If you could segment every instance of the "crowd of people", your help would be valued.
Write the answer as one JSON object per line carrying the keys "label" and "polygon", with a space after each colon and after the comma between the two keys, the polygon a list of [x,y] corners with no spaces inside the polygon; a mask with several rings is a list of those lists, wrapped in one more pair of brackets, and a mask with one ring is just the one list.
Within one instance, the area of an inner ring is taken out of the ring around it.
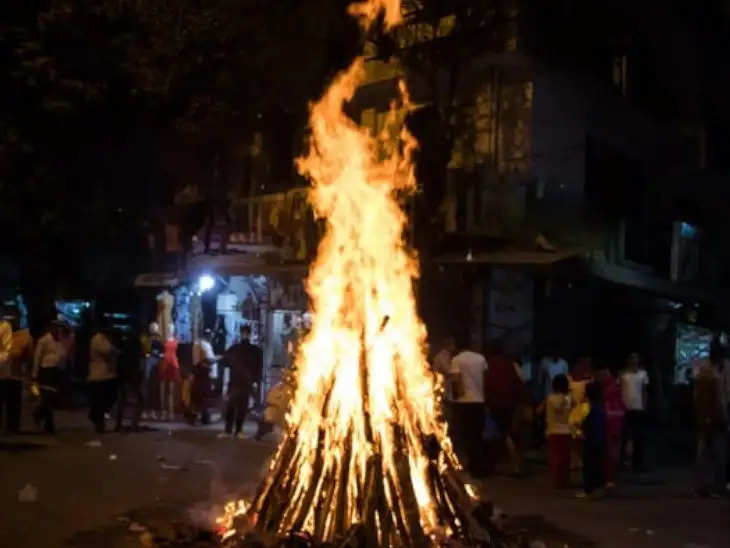
{"label": "crowd of people", "polygon": [[[108,325],[97,325],[86,339],[78,340],[70,326],[61,321],[52,322],[45,333],[35,342],[28,329],[20,329],[17,315],[11,310],[4,310],[0,322],[0,428],[12,434],[20,431],[24,392],[38,400],[32,412],[38,428],[51,435],[56,432],[55,410],[59,407],[61,394],[66,388],[70,363],[81,358],[88,366],[85,382],[89,419],[97,432],[104,433],[109,420],[114,419],[114,430],[139,430],[142,419],[170,421],[185,419],[191,423],[209,424],[213,408],[219,408],[225,425],[221,437],[243,437],[243,425],[249,412],[256,403],[263,372],[263,354],[259,347],[251,343],[251,328],[246,325],[241,326],[239,339],[221,355],[215,355],[207,331],[193,346],[193,372],[182,375],[176,339],[171,334],[163,341],[159,325],[153,321],[141,336],[122,333]],[[271,390],[256,435],[259,439],[271,431],[274,425],[281,425],[291,392],[292,375],[284,375],[282,382]]]}
{"label": "crowd of people", "polygon": [[[471,475],[482,476],[493,470],[497,458],[506,453],[511,475],[524,475],[523,453],[526,447],[546,446],[549,474],[555,489],[570,487],[571,469],[582,469],[583,488],[577,496],[594,498],[616,485],[618,472],[623,466],[638,472],[646,471],[647,395],[650,380],[637,352],[630,353],[621,367],[612,367],[583,356],[570,367],[552,345],[532,370],[506,354],[498,343],[489,344],[486,352],[447,337],[432,359],[434,370],[443,379],[445,412],[454,446]],[[262,380],[263,358],[261,349],[251,343],[251,329],[242,325],[239,340],[220,355],[215,354],[207,332],[193,346],[193,374],[181,375],[176,339],[170,334],[163,340],[158,324],[152,322],[141,336],[121,336],[109,326],[99,325],[87,339],[78,341],[67,324],[55,320],[37,341],[19,324],[17,312],[5,310],[0,321],[0,428],[16,434],[20,429],[23,392],[28,392],[38,399],[32,414],[39,428],[52,435],[56,430],[54,411],[65,383],[67,363],[85,355],[89,366],[86,381],[89,418],[96,432],[103,432],[114,414],[116,430],[123,430],[126,417],[132,430],[138,430],[142,419],[173,421],[183,417],[192,423],[210,423],[212,408],[221,405],[224,427],[221,437],[243,437],[243,427]],[[713,343],[708,358],[695,362],[692,375],[697,442],[695,485],[698,495],[712,497],[727,493],[730,398],[730,362],[723,346]],[[296,377],[289,370],[269,392],[255,438],[260,439],[277,425],[282,426]],[[222,378],[227,378],[222,387],[216,388]]]}
{"label": "crowd of people", "polygon": [[[581,498],[598,497],[616,484],[618,471],[624,467],[638,473],[646,471],[646,440],[649,429],[648,408],[649,375],[642,366],[640,354],[632,351],[619,368],[596,362],[586,356],[578,359],[572,367],[550,346],[534,371],[526,371],[522,364],[506,355],[499,343],[488,344],[485,354],[467,344],[458,347],[452,337],[445,339],[433,359],[433,368],[443,380],[446,416],[455,447],[469,472],[475,476],[482,476],[492,471],[498,456],[507,455],[512,476],[523,476],[523,452],[526,447],[546,446],[549,474],[554,487],[560,489],[570,487],[571,470],[582,469],[582,488],[577,496]],[[730,411],[730,364],[722,347],[714,344],[709,356],[694,365],[693,388],[697,438],[697,455],[695,469],[695,488],[698,495],[715,497],[728,492],[728,415]]]}

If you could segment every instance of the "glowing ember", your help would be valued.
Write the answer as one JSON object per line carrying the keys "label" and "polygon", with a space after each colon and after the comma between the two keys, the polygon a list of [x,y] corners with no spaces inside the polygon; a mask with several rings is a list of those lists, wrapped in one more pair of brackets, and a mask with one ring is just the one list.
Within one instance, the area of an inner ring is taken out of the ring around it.
{"label": "glowing ember", "polygon": [[[479,528],[469,514],[475,503],[457,474],[459,468],[441,414],[438,386],[428,367],[424,351],[426,331],[417,314],[412,284],[418,273],[417,258],[404,246],[403,235],[407,220],[397,197],[416,188],[411,156],[416,143],[405,129],[397,129],[394,104],[389,125],[380,136],[373,136],[345,115],[342,106],[351,99],[363,76],[363,58],[359,58],[337,78],[319,102],[310,107],[311,140],[308,154],[298,160],[298,170],[312,181],[310,200],[318,217],[326,219],[327,229],[307,281],[312,307],[312,330],[300,346],[296,362],[296,389],[287,418],[287,430],[251,508],[257,531],[277,534],[306,533],[323,542],[343,537],[355,524],[362,524],[373,545],[420,545],[453,534],[463,539],[479,536]],[[370,0],[354,4],[350,10],[368,27],[383,9],[386,27],[400,22],[400,0]],[[222,524],[229,535],[237,507],[228,508]],[[401,86],[403,107],[409,107],[405,87]]]}

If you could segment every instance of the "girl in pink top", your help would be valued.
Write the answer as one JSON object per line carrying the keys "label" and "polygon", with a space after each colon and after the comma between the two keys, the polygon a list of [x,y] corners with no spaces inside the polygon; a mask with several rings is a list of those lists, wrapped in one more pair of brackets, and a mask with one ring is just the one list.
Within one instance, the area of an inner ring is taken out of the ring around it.
{"label": "girl in pink top", "polygon": [[601,383],[603,391],[603,400],[606,419],[606,448],[605,473],[606,485],[610,487],[615,485],[616,477],[619,464],[622,428],[625,411],[622,395],[620,380],[608,370],[603,370],[598,379]]}

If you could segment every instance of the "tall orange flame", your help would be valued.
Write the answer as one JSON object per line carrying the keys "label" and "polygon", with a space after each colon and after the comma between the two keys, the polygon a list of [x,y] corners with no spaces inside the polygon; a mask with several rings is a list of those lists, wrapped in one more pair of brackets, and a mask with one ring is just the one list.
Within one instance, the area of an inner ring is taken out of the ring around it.
{"label": "tall orange flame", "polygon": [[[416,312],[412,281],[418,276],[417,259],[403,241],[407,220],[397,196],[416,188],[411,155],[417,143],[404,128],[397,130],[395,104],[387,128],[377,137],[354,123],[342,110],[364,77],[364,61],[360,57],[335,80],[319,101],[311,106],[309,152],[297,161],[299,171],[311,180],[310,200],[317,215],[326,220],[326,230],[310,272],[307,286],[312,308],[312,329],[299,348],[296,363],[296,389],[287,418],[288,427],[249,513],[256,516],[258,530],[280,533],[291,531],[308,532],[318,539],[330,541],[347,532],[355,524],[365,524],[378,544],[423,544],[428,535],[452,532],[466,521],[460,510],[465,489],[452,474],[459,469],[441,415],[437,384],[429,369],[424,351],[426,331]],[[400,22],[400,0],[370,0],[354,4],[349,11],[362,18],[365,28],[384,10],[386,26]],[[403,85],[401,103],[408,108],[408,98]]]}

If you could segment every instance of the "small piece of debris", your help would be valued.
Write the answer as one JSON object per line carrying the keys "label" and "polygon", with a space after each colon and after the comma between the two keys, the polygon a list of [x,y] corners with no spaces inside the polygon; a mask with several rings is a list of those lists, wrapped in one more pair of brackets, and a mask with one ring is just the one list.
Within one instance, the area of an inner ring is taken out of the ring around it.
{"label": "small piece of debris", "polygon": [[116,519],[121,522],[127,522],[131,521],[129,517],[127,516],[117,516]]}
{"label": "small piece of debris", "polygon": [[162,464],[161,462],[161,468],[167,470],[176,470],[180,471],[185,470],[183,467],[175,465],[170,465],[163,462]]}
{"label": "small piece of debris", "polygon": [[102,445],[101,441],[99,440],[92,440],[90,441],[85,443],[85,446],[90,447],[101,447]]}
{"label": "small piece of debris", "polygon": [[542,541],[540,540],[537,540],[533,541],[529,544],[529,548],[547,548],[546,544]]}
{"label": "small piece of debris", "polygon": [[632,527],[627,530],[631,533],[637,533],[641,530],[640,529],[636,527]]}
{"label": "small piece of debris", "polygon": [[154,540],[154,536],[148,531],[146,531],[139,536],[140,545],[146,548],[152,548],[157,545]]}
{"label": "small piece of debris", "polygon": [[653,536],[655,533],[655,531],[651,529],[647,529],[646,531],[646,535],[651,536]]}
{"label": "small piece of debris", "polygon": [[133,522],[130,523],[128,530],[131,532],[136,533],[140,533],[147,532],[147,528],[145,526],[133,521]]}
{"label": "small piece of debris", "polygon": [[118,460],[117,459],[117,455],[115,454],[110,454],[109,456],[109,460],[112,461]]}
{"label": "small piece of debris", "polygon": [[29,503],[36,502],[38,497],[38,488],[32,484],[28,483],[23,488],[18,491],[18,501],[22,503]]}
{"label": "small piece of debris", "polygon": [[202,459],[194,461],[194,464],[201,465],[213,465],[214,463],[214,461],[205,459]]}

